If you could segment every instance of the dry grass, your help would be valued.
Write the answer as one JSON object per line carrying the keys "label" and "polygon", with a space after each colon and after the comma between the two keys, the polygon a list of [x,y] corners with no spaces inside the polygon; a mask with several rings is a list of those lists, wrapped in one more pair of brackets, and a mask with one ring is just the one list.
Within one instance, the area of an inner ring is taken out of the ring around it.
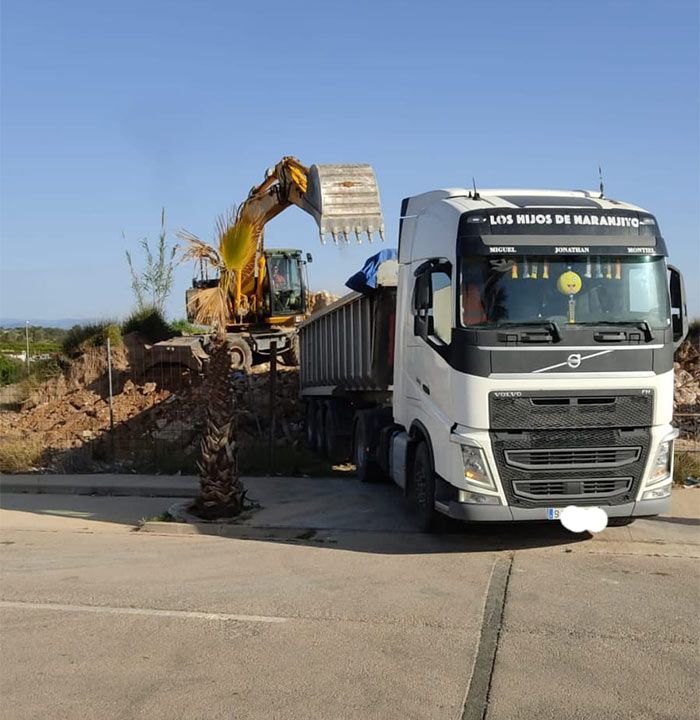
{"label": "dry grass", "polygon": [[44,446],[37,437],[30,435],[15,437],[10,436],[0,437],[0,472],[7,473],[18,473],[31,471],[41,465],[41,461],[44,450]]}
{"label": "dry grass", "polygon": [[700,452],[686,452],[682,451],[675,453],[674,461],[674,470],[673,475],[675,484],[682,484],[687,477],[700,478]]}

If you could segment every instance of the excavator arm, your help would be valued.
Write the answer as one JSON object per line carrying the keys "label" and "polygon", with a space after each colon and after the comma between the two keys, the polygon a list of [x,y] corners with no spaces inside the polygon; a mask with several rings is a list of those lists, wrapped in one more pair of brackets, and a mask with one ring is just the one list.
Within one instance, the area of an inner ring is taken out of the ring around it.
{"label": "excavator arm", "polygon": [[295,205],[314,217],[318,226],[321,243],[330,235],[335,243],[341,241],[349,242],[353,233],[359,243],[364,235],[371,242],[375,232],[383,240],[384,228],[377,184],[373,169],[367,164],[335,164],[304,166],[295,158],[287,156],[267,171],[264,181],[251,189],[247,198],[239,207],[235,222],[222,239],[220,251],[225,266],[236,275],[233,293],[233,315],[242,319],[250,312],[260,307],[266,270],[263,249],[264,225],[290,206]]}

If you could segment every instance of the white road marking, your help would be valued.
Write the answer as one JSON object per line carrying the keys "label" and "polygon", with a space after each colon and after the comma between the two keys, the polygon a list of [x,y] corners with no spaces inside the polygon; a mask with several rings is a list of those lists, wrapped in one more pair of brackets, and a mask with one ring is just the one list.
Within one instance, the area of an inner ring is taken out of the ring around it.
{"label": "white road marking", "polygon": [[246,615],[206,612],[120,607],[81,605],[72,605],[47,603],[0,601],[0,608],[24,609],[33,610],[50,610],[64,612],[77,612],[119,615],[134,615],[206,620],[226,620],[242,622],[273,623],[282,623],[287,622],[287,618],[271,616]]}

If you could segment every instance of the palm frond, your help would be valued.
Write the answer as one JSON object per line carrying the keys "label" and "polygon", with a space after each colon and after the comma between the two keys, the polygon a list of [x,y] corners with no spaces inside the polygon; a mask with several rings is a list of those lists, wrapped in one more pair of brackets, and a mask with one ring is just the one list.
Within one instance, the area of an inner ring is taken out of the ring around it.
{"label": "palm frond", "polygon": [[227,269],[231,271],[239,271],[253,261],[259,244],[265,222],[264,214],[257,206],[242,205],[236,217],[231,214],[225,218],[221,218],[218,225],[219,243],[219,253]]}
{"label": "palm frond", "polygon": [[186,306],[197,324],[214,325],[218,330],[226,327],[230,314],[227,288],[220,286],[200,289],[191,295]]}
{"label": "palm frond", "polygon": [[196,261],[203,261],[217,271],[221,269],[222,265],[221,256],[215,247],[203,241],[191,232],[184,230],[179,230],[177,236],[185,245],[179,246],[180,256],[180,263],[191,260]]}

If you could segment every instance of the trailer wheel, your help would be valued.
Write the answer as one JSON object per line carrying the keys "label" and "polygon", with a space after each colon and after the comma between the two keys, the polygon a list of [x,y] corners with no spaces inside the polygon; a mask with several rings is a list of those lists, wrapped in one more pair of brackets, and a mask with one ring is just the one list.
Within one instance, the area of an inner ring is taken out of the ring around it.
{"label": "trailer wheel", "polygon": [[326,404],[325,415],[325,444],[327,457],[334,463],[339,463],[345,461],[348,455],[347,450],[347,443],[340,435],[340,421],[338,415],[338,410],[332,401]]}
{"label": "trailer wheel", "polygon": [[236,370],[243,370],[247,372],[251,369],[253,360],[252,349],[244,339],[240,336],[231,338],[227,341],[231,362],[231,369]]}
{"label": "trailer wheel", "polygon": [[369,449],[370,445],[369,428],[364,413],[358,413],[354,426],[353,447],[353,458],[356,469],[356,475],[361,482],[373,482],[377,480],[381,477],[381,471],[375,460],[371,456]]}
{"label": "trailer wheel", "polygon": [[316,434],[317,436],[316,421],[316,402],[312,400],[306,403],[305,431],[307,447],[314,452],[316,451],[317,443]]}
{"label": "trailer wheel", "polygon": [[427,444],[422,440],[416,448],[413,463],[411,489],[411,500],[417,514],[418,526],[422,532],[434,532],[438,526],[439,516],[434,507],[435,503],[435,478],[429,451]]}
{"label": "trailer wheel", "polygon": [[315,421],[316,430],[315,437],[315,452],[324,458],[326,454],[325,423],[325,408],[323,402],[316,402]]}

